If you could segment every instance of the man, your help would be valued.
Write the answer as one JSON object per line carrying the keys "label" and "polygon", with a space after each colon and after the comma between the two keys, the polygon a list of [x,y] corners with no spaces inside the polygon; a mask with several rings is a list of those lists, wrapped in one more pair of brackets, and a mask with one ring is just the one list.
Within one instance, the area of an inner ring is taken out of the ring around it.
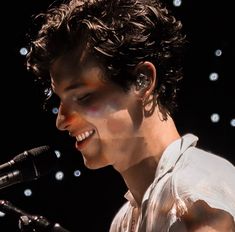
{"label": "man", "polygon": [[36,74],[43,83],[50,85],[55,95],[59,96],[60,104],[56,124],[59,129],[68,132],[75,140],[75,147],[82,153],[85,165],[89,168],[96,169],[111,165],[121,174],[129,190],[125,196],[128,201],[119,211],[114,219],[110,228],[110,232],[123,231],[159,232],[170,231],[235,231],[235,167],[225,159],[196,148],[197,137],[191,134],[179,135],[172,116],[175,104],[178,81],[182,78],[181,66],[182,48],[185,42],[181,23],[175,19],[161,3],[156,0],[73,0],[50,8],[45,14],[41,14],[39,18],[43,18],[43,24],[37,36],[32,42],[30,51],[27,57],[27,67]]}

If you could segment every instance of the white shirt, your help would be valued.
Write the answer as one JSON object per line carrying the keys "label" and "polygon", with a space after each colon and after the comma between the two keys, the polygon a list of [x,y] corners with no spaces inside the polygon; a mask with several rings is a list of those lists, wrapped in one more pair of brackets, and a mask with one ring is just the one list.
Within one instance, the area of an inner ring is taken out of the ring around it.
{"label": "white shirt", "polygon": [[[164,152],[159,162],[156,172],[154,180],[145,193],[142,202],[140,215],[137,223],[136,232],[165,232],[169,231],[172,225],[185,213],[192,204],[198,200],[204,201],[212,208],[221,209],[228,212],[232,216],[235,222],[235,168],[230,162],[223,158],[195,147],[198,139],[197,137],[191,134],[187,134],[179,139],[170,144]],[[116,215],[110,227],[110,232],[130,232],[132,217],[132,211],[136,204],[134,199],[129,190],[125,196],[128,200],[122,207]],[[187,231],[182,222],[177,231]]]}

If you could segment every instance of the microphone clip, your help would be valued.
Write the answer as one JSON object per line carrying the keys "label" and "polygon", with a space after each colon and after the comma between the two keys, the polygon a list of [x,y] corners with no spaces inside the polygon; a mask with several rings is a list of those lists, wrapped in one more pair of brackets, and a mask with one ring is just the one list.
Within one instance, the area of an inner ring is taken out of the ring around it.
{"label": "microphone clip", "polygon": [[52,232],[53,230],[53,226],[46,218],[42,216],[30,215],[21,215],[18,222],[18,226],[20,230],[20,231],[25,232]]}

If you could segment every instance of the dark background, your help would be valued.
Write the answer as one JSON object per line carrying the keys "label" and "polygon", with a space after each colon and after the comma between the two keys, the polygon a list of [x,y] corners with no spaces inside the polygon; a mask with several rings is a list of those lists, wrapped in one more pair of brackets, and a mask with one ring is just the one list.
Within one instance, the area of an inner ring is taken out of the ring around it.
{"label": "dark background", "polygon": [[[1,147],[0,162],[4,163],[25,150],[45,144],[51,144],[56,145],[63,155],[52,173],[36,181],[18,184],[2,189],[0,193],[0,199],[8,200],[18,207],[30,213],[42,215],[55,222],[59,222],[66,228],[74,232],[104,232],[108,230],[112,218],[124,201],[123,195],[126,191],[126,187],[117,172],[109,167],[98,170],[89,170],[85,168],[81,157],[75,150],[68,136],[56,130],[54,121],[56,116],[50,112],[43,111],[39,92],[33,82],[32,75],[27,72],[23,64],[24,58],[18,51],[26,45],[25,33],[29,30],[32,15],[45,9],[51,1],[41,0],[23,0],[14,2],[8,1],[1,3],[2,14],[1,19],[1,36],[2,46],[1,69]],[[235,118],[235,93],[234,89],[235,80],[234,69],[235,65],[234,40],[234,19],[231,13],[231,1],[218,1],[188,0],[182,2],[181,7],[174,7],[171,1],[166,1],[177,17],[183,21],[184,29],[188,35],[189,44],[184,65],[185,77],[181,84],[182,89],[179,95],[179,108],[175,115],[175,120],[181,134],[192,132],[199,137],[198,146],[227,158],[235,165],[235,128],[230,125],[230,121]],[[19,231],[17,227],[18,219],[8,214],[0,218],[0,232],[6,232]],[[219,122],[212,124],[210,117],[212,113],[217,113],[221,116]],[[64,178],[61,182],[55,179],[55,173],[58,169],[64,172]],[[208,75],[212,72],[216,72],[220,75],[218,81],[211,82]],[[26,197],[23,192],[27,188],[32,189],[32,196]],[[72,174],[78,168],[81,172],[81,176],[76,178]],[[213,54],[218,49],[222,49],[222,55],[218,57]]]}

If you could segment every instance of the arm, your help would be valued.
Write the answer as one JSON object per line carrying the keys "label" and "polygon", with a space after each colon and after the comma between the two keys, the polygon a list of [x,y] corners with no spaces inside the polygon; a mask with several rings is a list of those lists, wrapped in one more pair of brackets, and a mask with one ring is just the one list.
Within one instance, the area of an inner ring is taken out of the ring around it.
{"label": "arm", "polygon": [[186,225],[187,231],[192,232],[235,232],[235,223],[233,217],[228,213],[222,210],[209,207],[204,201],[198,201],[193,204],[193,205],[189,210],[188,212],[182,219]]}

